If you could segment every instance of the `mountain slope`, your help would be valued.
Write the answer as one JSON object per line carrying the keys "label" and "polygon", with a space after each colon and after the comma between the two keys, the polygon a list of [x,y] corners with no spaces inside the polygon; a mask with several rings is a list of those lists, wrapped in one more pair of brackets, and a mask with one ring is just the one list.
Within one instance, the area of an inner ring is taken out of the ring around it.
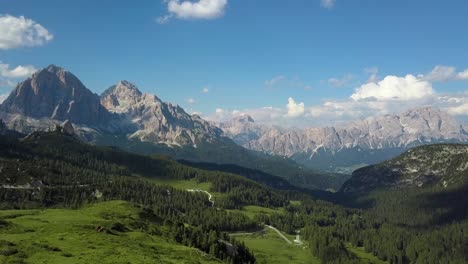
{"label": "mountain slope", "polygon": [[228,122],[221,123],[220,128],[237,143],[247,148],[272,154],[287,156],[306,166],[330,170],[338,170],[342,167],[348,167],[363,164],[373,164],[394,157],[410,147],[425,144],[445,142],[468,142],[468,134],[459,122],[446,113],[438,109],[430,108],[421,108],[407,111],[399,115],[388,115],[355,121],[339,127],[332,127],[297,129],[291,129],[274,126],[268,126],[257,124],[248,116],[237,118]]}
{"label": "mountain slope", "polygon": [[17,114],[39,119],[42,118],[48,118],[62,121],[69,120],[74,123],[80,124],[97,125],[106,124],[112,115],[100,104],[99,97],[90,91],[71,73],[53,65],[50,66],[37,72],[30,78],[19,84],[10,95],[0,106],[0,111],[12,114]]}
{"label": "mountain slope", "polygon": [[221,137],[222,131],[218,128],[210,124],[196,115],[189,115],[179,106],[164,102],[154,95],[141,93],[135,85],[125,81],[121,81],[117,84],[112,86],[102,93],[101,98],[101,104],[111,112],[120,114],[124,117],[131,123],[135,125],[135,129],[129,137],[151,142],[156,143],[163,143],[171,145],[191,145],[195,146],[201,142],[213,142],[226,140]]}
{"label": "mountain slope", "polygon": [[413,148],[396,158],[379,164],[362,168],[355,171],[350,179],[344,185],[341,190],[343,192],[362,192],[380,188],[398,189],[415,187],[426,188],[436,186],[445,188],[453,186],[460,186],[468,183],[468,145],[454,144],[439,144],[437,145],[430,145]]}

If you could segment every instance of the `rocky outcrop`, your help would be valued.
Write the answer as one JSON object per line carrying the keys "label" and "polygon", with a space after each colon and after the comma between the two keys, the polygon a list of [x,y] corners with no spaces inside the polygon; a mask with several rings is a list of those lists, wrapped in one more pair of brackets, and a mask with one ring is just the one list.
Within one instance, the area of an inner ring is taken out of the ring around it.
{"label": "rocky outcrop", "polygon": [[68,134],[70,135],[74,135],[75,133],[74,128],[70,120],[67,120],[63,122],[61,126],[63,128],[63,132]]}

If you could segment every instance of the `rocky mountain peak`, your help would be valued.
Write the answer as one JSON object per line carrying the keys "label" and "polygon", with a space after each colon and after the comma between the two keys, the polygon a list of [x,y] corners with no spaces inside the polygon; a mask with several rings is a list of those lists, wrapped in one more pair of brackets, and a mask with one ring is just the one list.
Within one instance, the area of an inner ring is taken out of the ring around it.
{"label": "rocky mountain peak", "polygon": [[43,69],[46,70],[52,73],[56,73],[62,71],[67,71],[62,68],[53,64],[52,64],[47,67]]}
{"label": "rocky mountain peak", "polygon": [[163,102],[155,95],[146,93],[142,93],[135,84],[129,82],[124,80],[125,81],[119,81],[117,84],[110,87],[102,93],[100,97],[102,105],[110,111],[116,113],[134,113],[140,111],[144,105],[161,105]]}
{"label": "rocky mountain peak", "polygon": [[29,78],[18,85],[4,102],[0,106],[0,111],[9,114],[26,116],[38,119],[43,118],[48,118],[62,121],[68,119],[74,123],[91,125],[104,124],[111,114],[100,104],[99,97],[86,88],[77,77],[68,71],[54,65],[51,65],[35,73]]}
{"label": "rocky mountain peak", "polygon": [[234,120],[241,123],[253,123],[255,122],[253,118],[249,115],[247,114],[245,114],[235,118]]}
{"label": "rocky mountain peak", "polygon": [[135,84],[125,80],[121,80],[117,84],[112,86],[105,91],[103,92],[102,96],[105,96],[111,94],[118,96],[124,97],[129,96],[136,98],[142,97],[142,93]]}

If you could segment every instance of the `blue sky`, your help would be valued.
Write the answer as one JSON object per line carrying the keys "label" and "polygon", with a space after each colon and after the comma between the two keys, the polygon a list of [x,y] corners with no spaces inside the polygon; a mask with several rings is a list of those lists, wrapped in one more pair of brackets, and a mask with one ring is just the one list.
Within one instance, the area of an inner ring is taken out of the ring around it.
{"label": "blue sky", "polygon": [[[52,64],[62,66],[77,75],[88,88],[98,93],[120,80],[125,79],[134,83],[144,92],[154,93],[164,100],[179,104],[189,112],[202,112],[203,116],[213,120],[226,119],[238,114],[250,113],[259,121],[303,125],[357,118],[400,111],[413,106],[426,105],[440,107],[464,119],[468,114],[468,34],[468,2],[463,0],[434,1],[372,0],[300,0],[282,1],[260,0],[210,0],[192,1],[174,0],[160,1],[68,0],[0,0],[0,95],[9,92],[13,84],[25,78],[34,70]],[[26,38],[16,42],[9,40],[5,33],[15,27],[15,34],[26,34],[18,28],[20,23],[6,17],[19,19],[23,16],[33,29],[39,24],[48,34],[35,34],[36,42]]]}

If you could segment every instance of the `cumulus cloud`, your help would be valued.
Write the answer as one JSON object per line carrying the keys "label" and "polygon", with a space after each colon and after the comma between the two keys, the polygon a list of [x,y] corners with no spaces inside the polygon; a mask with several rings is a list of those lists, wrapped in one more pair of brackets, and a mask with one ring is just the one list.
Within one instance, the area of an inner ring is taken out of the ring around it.
{"label": "cumulus cloud", "polygon": [[190,98],[186,99],[186,102],[190,104],[192,104],[196,103],[196,100],[193,98]]}
{"label": "cumulus cloud", "polygon": [[290,97],[288,98],[287,111],[287,116],[292,117],[297,117],[303,115],[305,110],[305,106],[303,102],[299,103],[296,103],[294,99]]}
{"label": "cumulus cloud", "polygon": [[17,17],[9,15],[0,15],[0,49],[11,49],[23,47],[27,47],[40,46],[46,44],[52,40],[54,36],[45,28],[41,25],[30,19],[26,18],[23,16]]}
{"label": "cumulus cloud", "polygon": [[280,124],[287,124],[288,120],[292,119],[286,116],[287,113],[285,109],[268,106],[264,107],[249,109],[238,110],[236,109],[231,111],[229,110],[224,110],[220,108],[216,109],[215,113],[204,116],[205,119],[215,122],[220,122],[230,120],[235,117],[243,116],[249,114],[257,123]]}
{"label": "cumulus cloud", "polygon": [[423,76],[423,79],[433,82],[443,82],[451,80],[453,80],[456,76],[457,75],[455,67],[448,66],[438,65],[432,71],[427,74]]}
{"label": "cumulus cloud", "polygon": [[340,78],[332,78],[328,79],[328,84],[334,87],[339,88],[343,87],[350,84],[350,83],[354,78],[354,76],[350,74],[347,74]]}
{"label": "cumulus cloud", "polygon": [[[468,117],[468,92],[451,93],[443,94],[433,89],[432,83],[422,76],[409,74],[405,76],[397,76],[389,75],[378,81],[374,81],[358,86],[349,97],[341,100],[335,99],[324,100],[322,103],[306,107],[303,102],[296,102],[291,96],[288,100],[288,104],[283,107],[264,107],[232,111],[228,110],[218,111],[214,114],[205,117],[210,120],[227,120],[240,115],[248,114],[252,116],[256,122],[276,125],[300,127],[309,127],[317,125],[332,125],[357,119],[388,114],[400,113],[405,110],[421,107],[432,107],[439,108],[462,119]],[[461,72],[455,71],[457,78],[461,78],[468,74],[468,70]],[[370,75],[377,74],[377,69],[364,71]],[[443,80],[443,78],[435,78],[432,80]]]}
{"label": "cumulus cloud", "polygon": [[457,79],[464,80],[468,80],[468,69],[466,69],[462,72],[459,72],[457,75]]}
{"label": "cumulus cloud", "polygon": [[446,82],[456,80],[468,80],[468,69],[465,69],[465,70],[461,72],[457,72],[457,71],[456,67],[451,66],[447,66],[439,65],[435,67],[434,67],[432,71],[428,73],[423,75],[419,75],[420,78],[431,82]]}
{"label": "cumulus cloud", "polygon": [[23,78],[31,76],[31,75],[38,70],[35,67],[31,65],[27,65],[23,66],[20,65],[15,68],[10,69],[10,65],[0,62],[0,76],[4,78]]}
{"label": "cumulus cloud", "polygon": [[228,3],[228,0],[200,0],[196,1],[178,0],[166,0],[165,2],[167,5],[168,14],[157,19],[159,23],[163,24],[168,22],[172,17],[176,17],[176,18],[189,20],[206,19],[204,20],[218,18],[224,15],[225,9]]}
{"label": "cumulus cloud", "polygon": [[202,89],[203,94],[204,93],[208,93],[209,92],[209,88],[205,87]]}
{"label": "cumulus cloud", "polygon": [[369,83],[363,85],[356,89],[355,93],[350,96],[354,100],[370,100],[374,99],[379,100],[411,100],[423,98],[434,94],[431,83],[420,79],[415,76],[409,74],[404,77],[390,76],[385,77],[382,81]]}
{"label": "cumulus cloud", "polygon": [[16,82],[17,84],[19,80],[26,78],[30,76],[35,72],[38,70],[35,67],[30,65],[22,66],[21,65],[14,68],[11,68],[9,64],[3,63],[0,60],[0,88],[6,88],[4,87],[10,88],[16,85]]}
{"label": "cumulus cloud", "polygon": [[337,1],[333,0],[321,0],[321,6],[328,9],[332,9],[335,5],[335,2]]}
{"label": "cumulus cloud", "polygon": [[450,114],[455,115],[468,115],[468,102],[457,106],[447,108],[447,110]]}

